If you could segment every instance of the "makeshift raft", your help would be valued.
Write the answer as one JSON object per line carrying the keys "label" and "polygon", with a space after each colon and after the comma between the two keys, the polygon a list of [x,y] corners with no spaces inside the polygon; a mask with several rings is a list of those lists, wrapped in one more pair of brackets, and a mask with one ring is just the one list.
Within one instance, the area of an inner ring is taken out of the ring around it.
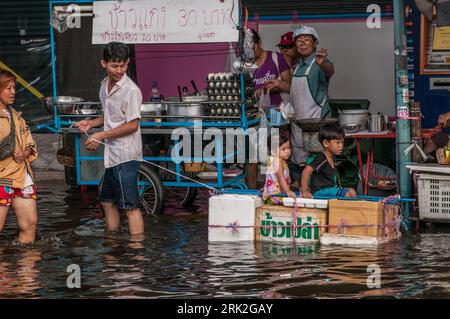
{"label": "makeshift raft", "polygon": [[361,200],[355,200],[335,199],[331,200],[297,199],[284,199],[286,206],[276,205],[264,205],[260,197],[255,195],[224,194],[212,196],[209,200],[209,231],[208,238],[210,242],[230,241],[287,242],[300,243],[320,241],[321,244],[352,245],[376,245],[401,237],[400,227],[402,222],[400,206],[392,203],[393,197],[377,202]]}

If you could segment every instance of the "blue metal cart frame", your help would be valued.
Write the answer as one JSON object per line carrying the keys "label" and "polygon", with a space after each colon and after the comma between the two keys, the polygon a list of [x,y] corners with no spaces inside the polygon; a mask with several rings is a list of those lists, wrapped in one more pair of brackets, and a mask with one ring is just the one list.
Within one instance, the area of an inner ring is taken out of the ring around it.
{"label": "blue metal cart frame", "polygon": [[[257,193],[257,190],[247,190],[246,184],[242,181],[246,176],[245,172],[238,176],[225,180],[223,177],[223,164],[225,160],[231,156],[235,156],[236,152],[228,154],[223,154],[223,146],[221,141],[216,141],[216,156],[213,158],[193,158],[149,157],[144,157],[144,160],[154,162],[174,162],[176,166],[176,173],[182,174],[182,161],[192,162],[205,161],[214,161],[217,166],[217,182],[213,183],[203,183],[210,187],[219,188],[233,187],[245,190],[249,193]],[[80,151],[80,135],[70,130],[72,122],[65,117],[58,114],[56,102],[54,104],[54,117],[52,121],[39,125],[37,129],[47,129],[54,133],[70,132],[75,134],[76,172],[77,185],[98,185],[100,181],[82,180],[81,175],[81,161],[103,161],[103,157],[97,156],[81,156]],[[239,121],[231,122],[204,122],[200,125],[205,128],[242,128],[247,133],[249,127],[258,125],[259,119],[249,120],[246,115],[245,107],[244,78],[244,74],[240,74],[241,100],[241,116]],[[149,128],[158,129],[173,127],[179,127],[194,128],[198,126],[198,122],[149,122],[141,121],[141,129]],[[52,26],[50,26],[50,34],[52,73],[53,100],[56,101],[57,93],[56,64],[54,31]],[[178,187],[205,187],[200,184],[183,180],[181,176],[177,175],[175,181],[163,181],[163,186]],[[52,16],[54,5],[74,4],[84,4],[96,2],[94,0],[77,0],[73,1],[61,0],[50,0],[49,5],[50,18]],[[239,28],[241,28],[241,8],[239,3],[238,9],[239,11]],[[176,142],[175,147],[179,144]]]}

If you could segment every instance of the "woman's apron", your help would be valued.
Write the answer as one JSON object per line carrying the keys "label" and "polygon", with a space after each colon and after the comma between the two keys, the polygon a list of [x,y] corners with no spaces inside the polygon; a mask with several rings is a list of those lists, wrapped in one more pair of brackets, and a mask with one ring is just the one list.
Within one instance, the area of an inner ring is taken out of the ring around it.
{"label": "woman's apron", "polygon": [[[308,81],[308,76],[312,67],[315,62],[314,58],[303,76],[295,76],[300,64],[297,65],[292,79],[290,93],[290,99],[295,111],[294,118],[295,120],[305,119],[320,118],[322,109],[325,104],[327,99],[327,94],[319,105],[317,104],[312,96]],[[308,156],[308,153],[303,149],[302,130],[294,123],[292,123],[291,127],[292,141],[291,139],[292,151],[292,155],[291,160],[296,164],[305,163]]]}

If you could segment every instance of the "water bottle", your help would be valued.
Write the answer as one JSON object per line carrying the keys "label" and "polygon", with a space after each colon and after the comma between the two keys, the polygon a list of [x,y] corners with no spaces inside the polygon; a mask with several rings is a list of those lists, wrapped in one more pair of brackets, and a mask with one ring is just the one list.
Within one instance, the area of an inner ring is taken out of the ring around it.
{"label": "water bottle", "polygon": [[161,96],[159,90],[158,85],[156,80],[153,80],[152,85],[150,96],[150,101],[153,102],[161,102]]}

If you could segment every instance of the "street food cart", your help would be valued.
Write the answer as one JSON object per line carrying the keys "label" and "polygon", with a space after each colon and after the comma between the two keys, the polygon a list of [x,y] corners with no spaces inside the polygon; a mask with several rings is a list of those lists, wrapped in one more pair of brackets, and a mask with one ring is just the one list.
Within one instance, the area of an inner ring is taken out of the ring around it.
{"label": "street food cart", "polygon": [[[161,213],[164,205],[165,187],[174,187],[186,190],[181,204],[187,205],[195,200],[198,188],[221,189],[228,188],[247,189],[244,180],[247,174],[242,170],[237,169],[230,171],[224,170],[227,160],[245,152],[249,142],[244,142],[243,148],[224,151],[224,136],[227,129],[239,129],[246,135],[249,128],[257,126],[259,122],[251,75],[243,72],[229,73],[204,74],[208,84],[207,91],[201,94],[194,85],[197,94],[189,96],[180,93],[180,97],[149,103],[143,103],[142,108],[141,130],[143,138],[144,158],[138,182],[142,201],[148,213]],[[205,0],[196,0],[189,4],[159,1],[82,1],[50,1],[50,11],[55,29],[67,29],[69,21],[67,15],[59,22],[53,17],[60,9],[63,13],[73,9],[74,4],[92,5],[91,11],[75,10],[78,15],[93,15],[93,44],[101,44],[116,40],[131,43],[149,43],[155,34],[159,34],[160,43],[188,43],[196,40],[192,35],[213,28],[216,36],[208,42],[238,42],[241,25],[239,1],[234,0],[218,2],[212,2]],[[43,104],[49,112],[53,114],[53,121],[39,125],[39,129],[47,129],[54,133],[63,134],[66,142],[60,155],[73,158],[73,164],[76,175],[76,185],[97,185],[103,172],[103,146],[94,152],[84,149],[84,142],[88,137],[73,127],[74,121],[101,116],[101,107],[98,102],[91,102],[58,95],[57,85],[60,80],[56,78],[56,64],[54,27],[50,27],[52,55],[53,96],[43,100]],[[188,144],[195,143],[194,139],[211,133],[216,138],[212,141],[214,150],[209,157],[195,154],[187,156],[179,152],[185,135],[192,139]],[[216,167],[215,171],[204,175],[209,179],[202,182],[198,182],[198,175],[206,162]],[[209,22],[193,20],[194,14],[206,14],[223,14],[217,19]],[[155,145],[145,144],[146,138],[156,136],[162,141],[155,153]],[[120,27],[135,31],[131,37],[117,38],[118,33],[122,34]],[[186,18],[186,24],[176,18],[176,14]],[[157,31],[152,33],[153,20]],[[111,26],[117,36],[111,36]]]}

